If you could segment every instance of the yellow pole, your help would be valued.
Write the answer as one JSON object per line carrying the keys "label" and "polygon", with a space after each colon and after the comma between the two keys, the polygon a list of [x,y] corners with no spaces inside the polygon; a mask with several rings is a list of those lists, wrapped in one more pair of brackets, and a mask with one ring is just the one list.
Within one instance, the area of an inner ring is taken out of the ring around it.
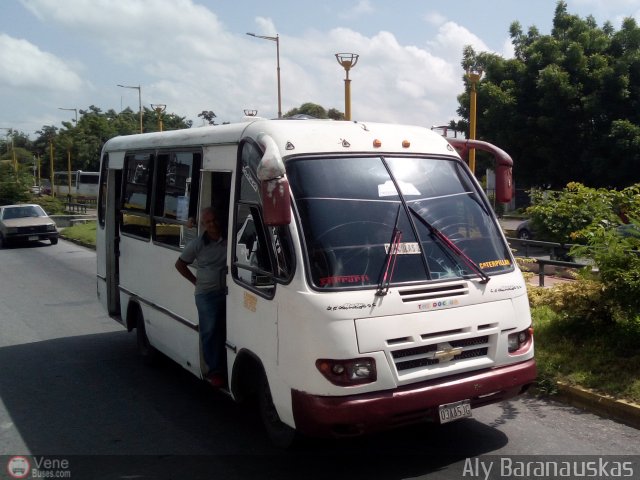
{"label": "yellow pole", "polygon": [[158,129],[161,133],[163,130],[163,121],[162,116],[163,112],[167,109],[165,104],[151,104],[152,109],[156,112],[157,116],[158,125]]}
{"label": "yellow pole", "polygon": [[348,70],[347,72],[347,76],[344,81],[345,83],[345,120],[351,120],[351,102],[350,85],[351,81],[348,77]]}
{"label": "yellow pole", "polygon": [[53,140],[50,140],[50,175],[51,193],[52,197],[56,197],[55,192],[54,171],[54,157]]}
{"label": "yellow pole", "polygon": [[[478,69],[468,71],[468,76],[471,83],[470,100],[470,126],[469,137],[472,141],[476,139],[476,132],[477,100],[477,91],[476,86],[482,75],[482,70]],[[475,149],[472,147],[469,151],[469,168],[475,176],[476,153]]]}
{"label": "yellow pole", "polygon": [[14,171],[17,172],[18,168],[16,155],[13,137],[12,135],[12,153],[13,161]]}
{"label": "yellow pole", "polygon": [[[476,83],[472,81],[471,89],[471,93],[470,118],[470,139],[475,140],[476,138],[476,112],[477,98]],[[469,167],[473,175],[475,175],[475,148],[471,148],[469,151]]]}
{"label": "yellow pole", "polygon": [[335,55],[338,62],[345,70],[345,120],[351,120],[351,94],[349,74],[350,69],[355,66],[359,58],[359,54],[347,53],[339,53]]}
{"label": "yellow pole", "polygon": [[67,160],[68,176],[68,191],[69,201],[71,200],[71,196],[72,192],[71,187],[71,182],[72,178],[71,173],[71,156],[70,149],[67,150],[68,156]]}

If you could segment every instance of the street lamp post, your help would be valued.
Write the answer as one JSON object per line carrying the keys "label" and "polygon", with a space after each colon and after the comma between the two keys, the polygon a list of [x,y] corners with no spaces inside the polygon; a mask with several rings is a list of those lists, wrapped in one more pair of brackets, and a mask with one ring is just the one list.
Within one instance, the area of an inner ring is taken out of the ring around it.
{"label": "street lamp post", "polygon": [[132,89],[136,89],[138,90],[139,102],[139,115],[140,129],[140,133],[143,133],[143,115],[141,97],[141,86],[130,86],[118,84],[117,86],[119,87]]}
{"label": "street lamp post", "polygon": [[58,109],[63,110],[70,111],[74,111],[75,113],[75,121],[76,127],[78,124],[78,110],[75,108],[66,108],[58,107]]}
{"label": "street lamp post", "polygon": [[[475,66],[467,70],[467,76],[471,84],[470,97],[470,120],[469,137],[472,141],[476,139],[477,93],[476,86],[482,76],[483,72],[481,68]],[[471,148],[469,151],[469,167],[473,175],[475,175],[475,159],[476,161],[475,152],[475,148]]]}
{"label": "street lamp post", "polygon": [[164,104],[151,104],[152,109],[156,112],[158,121],[158,127],[160,132],[164,131],[163,130],[163,125],[162,114],[166,109],[166,105]]}
{"label": "street lamp post", "polygon": [[54,162],[54,154],[53,135],[49,138],[50,170],[50,176],[51,194],[52,198],[56,196],[55,189],[55,185]]}
{"label": "street lamp post", "polygon": [[358,54],[350,53],[336,53],[335,56],[338,62],[345,70],[346,77],[344,81],[345,83],[345,120],[351,120],[351,94],[350,85],[351,81],[349,78],[349,70],[354,67],[357,63],[359,56]]}
{"label": "street lamp post", "polygon": [[278,104],[278,118],[282,118],[281,93],[281,88],[280,65],[280,60],[279,37],[277,33],[275,37],[271,36],[267,36],[257,35],[256,34],[247,32],[246,34],[253,37],[273,41],[276,43],[277,63],[277,82]]}
{"label": "street lamp post", "polygon": [[[72,147],[68,146],[67,151],[67,167],[68,195],[69,201],[71,200],[72,188],[71,160],[71,148]],[[78,110],[75,108],[66,108],[58,107],[60,110],[73,111],[75,112],[75,124],[77,128],[78,122]]]}

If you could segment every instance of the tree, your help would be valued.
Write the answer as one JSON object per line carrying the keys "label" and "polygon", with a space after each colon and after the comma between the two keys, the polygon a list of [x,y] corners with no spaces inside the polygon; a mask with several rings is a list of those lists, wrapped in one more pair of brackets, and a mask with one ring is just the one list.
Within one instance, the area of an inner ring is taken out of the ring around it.
{"label": "tree", "polygon": [[325,119],[344,120],[344,113],[334,108],[329,109],[328,111],[323,107],[317,104],[308,102],[303,104],[298,108],[292,109],[285,113],[284,118],[290,118],[299,115],[305,115],[321,119]]}
{"label": "tree", "polygon": [[[98,107],[91,105],[86,110],[80,109],[77,125],[70,122],[62,122],[63,128],[59,129],[53,126],[44,126],[42,130],[36,132],[38,136],[32,146],[33,154],[41,157],[42,171],[43,177],[50,177],[50,161],[51,145],[53,145],[54,161],[54,170],[67,170],[67,155],[71,152],[71,170],[95,171],[99,169],[100,156],[103,145],[109,139],[119,135],[127,135],[140,133],[139,112],[135,112],[128,108],[119,113],[112,109],[104,112]],[[173,113],[163,113],[163,130],[174,130],[192,127],[192,122]],[[153,132],[159,129],[157,113],[152,109],[143,107],[143,128],[145,132]]]}
{"label": "tree", "polygon": [[[591,15],[585,19],[568,13],[566,1],[559,1],[556,6],[551,35],[541,35],[534,26],[525,33],[516,21],[510,26],[510,33],[516,57],[508,60],[491,53],[476,53],[470,46],[464,49],[462,66],[480,65],[486,74],[478,84],[478,138],[492,142],[509,152],[514,160],[514,176],[518,187],[548,185],[557,189],[571,181],[577,181],[598,187],[624,187],[640,181],[640,172],[637,161],[640,157],[640,37],[640,30],[633,19],[626,19],[617,33],[608,22],[600,29]],[[469,84],[459,98],[458,114],[468,120]]]}
{"label": "tree", "polygon": [[29,201],[30,197],[28,189],[32,182],[32,177],[27,171],[19,168],[17,172],[9,161],[0,161],[0,204],[10,204]]}
{"label": "tree", "polygon": [[202,112],[198,114],[198,117],[200,117],[207,121],[209,125],[216,125],[215,121],[216,115],[213,111],[209,111],[203,110]]}

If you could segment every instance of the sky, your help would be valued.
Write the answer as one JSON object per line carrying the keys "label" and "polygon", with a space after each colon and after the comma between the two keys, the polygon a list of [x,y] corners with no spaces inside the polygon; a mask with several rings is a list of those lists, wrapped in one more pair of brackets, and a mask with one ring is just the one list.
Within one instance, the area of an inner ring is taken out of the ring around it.
{"label": "sky", "polygon": [[[258,116],[275,119],[278,113],[276,42],[248,36],[247,32],[279,38],[282,108],[283,113],[309,102],[344,111],[344,70],[335,57],[335,53],[357,53],[359,62],[350,70],[352,119],[433,126],[446,124],[457,117],[457,97],[463,90],[461,58],[464,45],[472,45],[476,51],[488,51],[513,57],[508,27],[517,20],[525,32],[533,25],[543,34],[550,34],[557,0],[321,0],[0,0],[0,129],[15,129],[32,137],[46,124],[62,128],[62,122],[74,121],[75,110],[86,110],[90,105],[106,110],[139,109],[139,94],[144,107],[164,103],[167,111],[192,120],[195,128],[204,123],[197,113],[214,110],[217,123],[241,121],[245,110],[257,110]],[[640,21],[640,0],[567,0],[569,13],[581,16],[593,15],[599,26],[609,20],[617,30],[626,16]]]}

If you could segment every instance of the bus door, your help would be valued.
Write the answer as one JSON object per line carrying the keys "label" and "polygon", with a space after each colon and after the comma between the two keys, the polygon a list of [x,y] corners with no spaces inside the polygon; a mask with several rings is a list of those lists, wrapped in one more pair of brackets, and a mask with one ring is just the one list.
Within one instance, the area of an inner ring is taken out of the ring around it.
{"label": "bus door", "polygon": [[[222,230],[222,237],[228,240],[230,198],[231,192],[232,172],[228,171],[210,171],[201,171],[200,184],[200,197],[199,212],[209,206],[213,207]],[[227,284],[226,276],[227,269],[224,269],[220,283],[225,289]],[[227,295],[227,318],[225,318],[225,328],[221,330],[221,334],[226,335],[226,320],[228,317],[229,308]],[[227,253],[227,267],[229,264],[229,257]],[[200,230],[199,234],[203,234]]]}
{"label": "bus door", "polygon": [[267,374],[274,402],[283,401],[277,394],[287,391],[277,384],[278,376],[274,375],[278,365],[278,299],[275,294],[279,283],[288,283],[292,272],[292,249],[287,227],[270,227],[265,224],[259,190],[260,184],[255,172],[263,153],[253,141],[246,141],[241,145],[235,190],[232,228],[227,239],[232,252],[232,257],[227,306],[227,358],[230,366],[233,355],[243,350],[249,351],[259,358]]}
{"label": "bus door", "polygon": [[110,315],[121,321],[119,290],[119,261],[120,221],[119,211],[122,177],[122,164],[123,158],[120,159],[120,168],[112,168],[117,161],[118,153],[111,153],[109,157],[105,153],[101,169],[100,187],[98,209],[98,215],[99,225],[96,244],[98,263],[97,267],[99,296],[103,305]]}

